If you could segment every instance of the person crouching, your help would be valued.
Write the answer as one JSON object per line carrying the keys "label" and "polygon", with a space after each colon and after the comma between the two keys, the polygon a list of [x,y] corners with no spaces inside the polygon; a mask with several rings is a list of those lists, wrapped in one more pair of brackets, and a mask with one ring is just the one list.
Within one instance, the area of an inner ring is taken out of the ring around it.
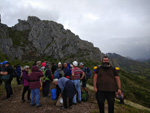
{"label": "person crouching", "polygon": [[53,80],[54,84],[59,86],[61,90],[61,94],[60,95],[62,96],[63,100],[63,105],[64,109],[67,109],[67,98],[69,98],[69,108],[71,108],[74,94],[75,94],[75,88],[74,83],[70,80],[64,77],[59,78],[61,79],[55,79]]}

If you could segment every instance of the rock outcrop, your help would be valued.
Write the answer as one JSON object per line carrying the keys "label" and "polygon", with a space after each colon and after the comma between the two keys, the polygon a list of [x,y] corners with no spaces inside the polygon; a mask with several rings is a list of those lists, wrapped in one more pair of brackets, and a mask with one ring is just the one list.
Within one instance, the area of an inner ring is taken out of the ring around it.
{"label": "rock outcrop", "polygon": [[94,47],[93,44],[87,41],[82,40],[76,35],[69,30],[65,30],[63,26],[64,25],[59,24],[55,22],[51,21],[40,20],[39,18],[31,16],[29,16],[27,20],[27,21],[18,19],[19,23],[14,26],[10,28],[5,25],[1,24],[0,27],[0,44],[1,52],[9,56],[12,56],[9,58],[13,59],[28,60],[34,58],[46,56],[47,57],[51,57],[57,59],[71,58],[74,59],[82,59],[98,61],[102,58],[103,55],[99,49],[99,48]]}

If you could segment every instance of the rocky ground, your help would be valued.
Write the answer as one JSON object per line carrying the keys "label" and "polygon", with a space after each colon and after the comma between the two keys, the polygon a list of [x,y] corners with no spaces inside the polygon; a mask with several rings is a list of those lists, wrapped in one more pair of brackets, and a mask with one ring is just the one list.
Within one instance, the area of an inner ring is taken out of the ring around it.
{"label": "rocky ground", "polygon": [[92,92],[89,92],[89,98],[88,102],[83,102],[80,104],[74,105],[73,104],[72,109],[63,110],[62,108],[58,107],[55,106],[56,100],[52,100],[51,97],[47,97],[43,98],[41,93],[40,102],[43,106],[39,108],[34,107],[36,106],[31,107],[29,102],[25,101],[24,103],[21,103],[22,88],[21,85],[18,89],[14,88],[16,89],[13,88],[14,94],[12,97],[6,100],[2,100],[2,98],[1,96],[0,103],[0,113],[49,113],[47,112],[54,113],[61,113],[59,112],[64,113],[91,113],[97,106],[95,96]]}

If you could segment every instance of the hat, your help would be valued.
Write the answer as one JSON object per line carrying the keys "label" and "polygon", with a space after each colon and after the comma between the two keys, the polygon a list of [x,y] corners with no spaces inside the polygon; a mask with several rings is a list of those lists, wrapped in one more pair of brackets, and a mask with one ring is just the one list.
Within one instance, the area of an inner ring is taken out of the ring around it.
{"label": "hat", "polygon": [[93,68],[94,70],[98,68],[99,67],[95,66]]}
{"label": "hat", "polygon": [[0,65],[3,65],[3,62],[0,62]]}
{"label": "hat", "polygon": [[3,64],[4,65],[8,63],[8,61],[4,61]]}
{"label": "hat", "polygon": [[78,66],[78,62],[76,61],[74,61],[73,64],[74,66]]}
{"label": "hat", "polygon": [[84,65],[82,62],[78,65],[80,66]]}
{"label": "hat", "polygon": [[27,64],[26,66],[24,66],[23,70],[27,69],[25,68],[29,68],[29,67]]}
{"label": "hat", "polygon": [[53,80],[53,82],[58,81],[57,77],[56,79]]}
{"label": "hat", "polygon": [[58,65],[62,63],[60,62],[59,62]]}

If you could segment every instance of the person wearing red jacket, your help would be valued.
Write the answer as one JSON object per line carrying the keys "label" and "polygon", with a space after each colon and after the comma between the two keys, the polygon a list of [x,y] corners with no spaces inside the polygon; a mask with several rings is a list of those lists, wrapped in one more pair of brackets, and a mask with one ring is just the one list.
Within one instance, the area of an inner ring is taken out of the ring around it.
{"label": "person wearing red jacket", "polygon": [[31,106],[34,106],[35,105],[34,100],[35,95],[36,97],[36,106],[37,108],[42,106],[43,105],[39,103],[40,95],[40,88],[41,86],[40,81],[40,77],[44,76],[44,73],[43,75],[42,71],[39,70],[38,66],[32,66],[32,72],[31,72],[29,77],[30,79],[29,89],[31,89],[31,94],[32,92],[31,97]]}

